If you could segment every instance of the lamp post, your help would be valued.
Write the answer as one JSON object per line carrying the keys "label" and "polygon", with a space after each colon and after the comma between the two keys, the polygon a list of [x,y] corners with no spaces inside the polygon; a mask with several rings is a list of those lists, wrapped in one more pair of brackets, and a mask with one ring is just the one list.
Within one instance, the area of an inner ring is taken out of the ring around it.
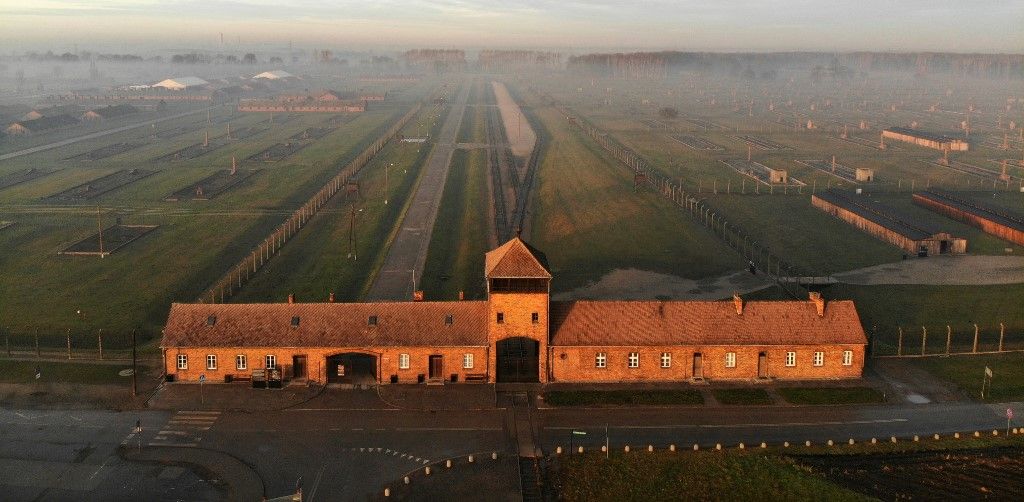
{"label": "lamp post", "polygon": [[356,242],[354,231],[354,224],[357,214],[362,212],[363,208],[357,210],[353,204],[350,208],[350,221],[349,244],[349,250],[348,257],[356,261],[357,257]]}

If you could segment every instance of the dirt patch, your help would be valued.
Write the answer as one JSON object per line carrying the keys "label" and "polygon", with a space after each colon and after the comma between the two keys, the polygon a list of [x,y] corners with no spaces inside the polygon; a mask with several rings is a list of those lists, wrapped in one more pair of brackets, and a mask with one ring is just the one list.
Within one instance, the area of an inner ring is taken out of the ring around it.
{"label": "dirt patch", "polygon": [[715,278],[697,280],[687,279],[669,274],[633,269],[617,269],[607,274],[597,281],[571,291],[553,295],[553,300],[592,299],[645,300],[666,299],[714,300],[729,297],[734,293],[741,294],[766,288],[772,284],[763,276],[755,276],[746,271],[741,271]]}
{"label": "dirt patch", "polygon": [[909,259],[898,262],[868,267],[833,275],[842,283],[861,285],[901,284],[948,285],[980,285],[1013,284],[1024,282],[1024,256],[988,256],[972,255],[970,256],[940,256]]}
{"label": "dirt patch", "polygon": [[536,136],[529,124],[522,116],[519,106],[511,96],[503,83],[492,80],[492,85],[501,115],[509,144],[513,154],[519,157],[528,157],[533,150],[536,142]]}

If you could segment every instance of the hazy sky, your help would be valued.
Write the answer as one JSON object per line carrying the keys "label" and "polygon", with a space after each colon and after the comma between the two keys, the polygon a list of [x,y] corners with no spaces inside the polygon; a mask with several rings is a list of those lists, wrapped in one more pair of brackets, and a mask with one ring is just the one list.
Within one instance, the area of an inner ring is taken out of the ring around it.
{"label": "hazy sky", "polygon": [[217,47],[221,32],[230,49],[293,42],[298,46],[367,48],[448,47],[467,48],[505,47],[711,50],[867,50],[987,52],[1024,52],[1024,0],[787,0],[783,1],[727,0],[528,0],[519,2],[479,0],[364,0],[0,0],[0,50],[33,48],[67,50],[77,43],[83,49],[93,45],[134,48],[169,44],[174,47]]}

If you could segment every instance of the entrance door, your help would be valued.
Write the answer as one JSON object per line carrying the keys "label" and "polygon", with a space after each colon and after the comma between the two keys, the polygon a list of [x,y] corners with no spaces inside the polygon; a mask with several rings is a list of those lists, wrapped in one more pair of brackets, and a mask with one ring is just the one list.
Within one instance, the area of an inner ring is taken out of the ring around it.
{"label": "entrance door", "polygon": [[524,337],[512,337],[496,342],[496,378],[498,383],[513,382],[519,382],[530,383],[539,382],[539,341]]}
{"label": "entrance door", "polygon": [[292,378],[307,378],[307,357],[304,355],[294,355],[293,358],[293,362],[292,366],[293,372]]}
{"label": "entrance door", "polygon": [[757,374],[758,378],[768,378],[767,371],[766,356],[766,352],[760,352],[758,358],[758,367]]}
{"label": "entrance door", "polygon": [[940,254],[945,254],[949,253],[949,241],[947,240],[943,240],[941,241],[940,242]]}
{"label": "entrance door", "polygon": [[377,382],[377,358],[373,355],[361,353],[343,353],[326,357],[327,383],[364,384],[372,384]]}
{"label": "entrance door", "polygon": [[693,378],[698,379],[703,379],[702,362],[702,353],[695,353],[693,357]]}
{"label": "entrance door", "polygon": [[443,379],[443,356],[439,355],[430,355],[429,358],[429,379]]}

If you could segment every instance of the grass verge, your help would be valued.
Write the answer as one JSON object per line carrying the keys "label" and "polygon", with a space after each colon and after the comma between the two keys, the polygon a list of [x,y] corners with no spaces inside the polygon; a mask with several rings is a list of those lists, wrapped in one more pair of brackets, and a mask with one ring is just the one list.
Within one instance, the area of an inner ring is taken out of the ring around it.
{"label": "grass verge", "polygon": [[836,404],[861,404],[880,403],[884,402],[884,396],[878,390],[868,387],[826,387],[816,388],[794,387],[780,387],[777,392],[787,401],[793,404],[813,405]]}
{"label": "grass verge", "polygon": [[986,389],[985,401],[994,402],[1024,400],[1024,353],[1008,353],[1002,354],[967,355],[959,356],[923,358],[908,360],[909,363],[927,371],[937,377],[953,383],[975,398],[980,398],[981,383],[985,367],[992,369],[991,387]]}
{"label": "grass verge", "polygon": [[549,391],[544,393],[544,401],[551,406],[605,406],[628,405],[698,405],[703,404],[703,397],[699,391],[690,389],[681,389],[679,390],[647,390],[643,391],[623,390],[609,390],[605,391],[593,390],[561,391]]}
{"label": "grass verge", "polygon": [[771,397],[764,389],[754,388],[751,389],[741,388],[739,389],[718,389],[712,390],[712,394],[719,403],[729,405],[764,405],[773,404],[774,400]]}
{"label": "grass verge", "polygon": [[[99,364],[66,362],[5,360],[0,360],[0,383],[55,383],[78,384],[116,384],[131,385],[131,376],[120,376],[118,372],[131,367],[131,363],[115,364]],[[148,370],[145,367],[139,366],[139,378],[144,379]],[[39,379],[34,378],[38,368],[41,375]]]}

